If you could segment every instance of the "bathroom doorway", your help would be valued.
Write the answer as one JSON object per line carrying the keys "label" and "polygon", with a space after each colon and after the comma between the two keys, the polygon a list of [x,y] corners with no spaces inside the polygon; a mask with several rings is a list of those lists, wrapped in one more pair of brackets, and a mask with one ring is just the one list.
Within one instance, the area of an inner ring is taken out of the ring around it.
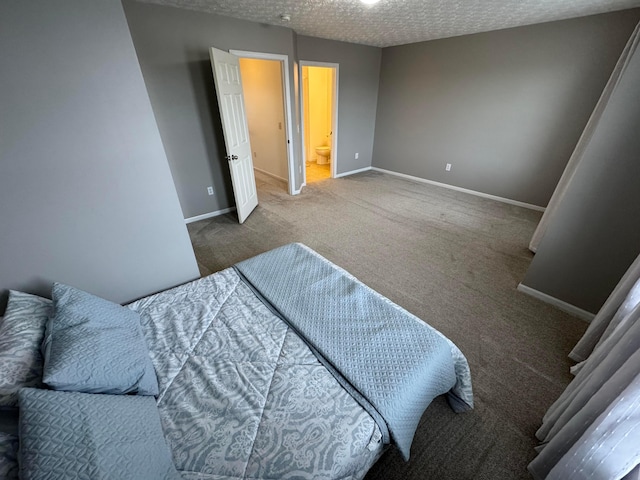
{"label": "bathroom doorway", "polygon": [[338,64],[311,62],[301,62],[302,94],[303,152],[305,167],[305,174],[304,185],[336,176],[337,142],[337,106]]}

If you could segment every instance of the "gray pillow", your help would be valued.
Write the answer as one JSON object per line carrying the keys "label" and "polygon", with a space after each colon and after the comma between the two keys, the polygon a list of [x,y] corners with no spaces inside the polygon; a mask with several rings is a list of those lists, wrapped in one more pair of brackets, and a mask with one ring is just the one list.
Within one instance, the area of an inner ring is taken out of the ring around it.
{"label": "gray pillow", "polygon": [[52,310],[52,302],[47,299],[25,293],[11,290],[4,318],[0,324],[0,407],[18,407],[18,390],[23,387],[42,387],[42,372],[43,360],[40,349],[44,336],[46,321]]}
{"label": "gray pillow", "polygon": [[56,390],[75,391],[91,393],[158,395],[157,379],[142,332],[138,313],[70,286],[55,283],[52,290],[54,313],[47,323],[44,345],[44,362],[43,383]]}
{"label": "gray pillow", "polygon": [[102,395],[34,389],[20,390],[20,436],[19,463],[21,479],[55,478],[104,480],[108,479],[157,480],[181,479],[175,467],[163,433],[155,399],[148,396]]}

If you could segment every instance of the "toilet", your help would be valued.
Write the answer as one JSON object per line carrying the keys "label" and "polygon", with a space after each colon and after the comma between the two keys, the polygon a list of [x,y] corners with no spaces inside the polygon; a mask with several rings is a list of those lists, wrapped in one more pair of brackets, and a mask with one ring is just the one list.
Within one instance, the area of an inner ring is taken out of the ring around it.
{"label": "toilet", "polygon": [[330,161],[330,151],[331,151],[329,146],[319,146],[315,148],[315,149],[317,156],[317,164],[322,165],[328,164]]}

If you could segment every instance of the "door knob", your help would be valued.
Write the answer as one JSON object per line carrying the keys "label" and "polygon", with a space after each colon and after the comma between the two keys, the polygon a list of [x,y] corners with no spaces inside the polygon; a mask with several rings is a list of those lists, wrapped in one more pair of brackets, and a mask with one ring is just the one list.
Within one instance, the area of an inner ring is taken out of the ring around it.
{"label": "door knob", "polygon": [[230,156],[226,156],[225,159],[229,161],[232,160],[237,160],[238,158],[238,156],[236,155],[232,155]]}

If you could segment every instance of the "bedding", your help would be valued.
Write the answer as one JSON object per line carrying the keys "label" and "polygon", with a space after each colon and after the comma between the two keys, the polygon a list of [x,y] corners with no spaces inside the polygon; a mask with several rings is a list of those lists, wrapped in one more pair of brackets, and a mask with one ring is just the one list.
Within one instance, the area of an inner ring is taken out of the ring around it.
{"label": "bedding", "polygon": [[[186,479],[301,478],[362,478],[387,446],[383,438],[386,422],[378,422],[339,382],[291,327],[274,313],[273,307],[264,302],[232,267],[210,276],[134,302],[128,307],[140,314],[140,321],[159,380],[158,407],[165,434],[177,468]],[[447,371],[446,380],[440,386],[444,393],[451,389],[452,397],[468,401],[467,408],[472,405],[468,366],[464,357],[451,342],[436,340],[440,354],[451,364],[434,370],[437,377],[441,370]],[[320,311],[317,307],[312,313],[317,319]],[[294,280],[290,274],[285,283]]]}
{"label": "bedding", "polygon": [[43,382],[50,387],[57,390],[113,394],[136,393],[140,395],[156,395],[158,391],[156,375],[148,354],[148,348],[143,337],[138,314],[126,308],[67,285],[55,283],[52,290],[53,312],[48,321],[43,345],[44,359]]}
{"label": "bedding", "polygon": [[18,435],[0,432],[0,479],[7,480],[11,480],[18,479],[18,462],[17,458],[18,450]]}
{"label": "bedding", "polygon": [[9,296],[6,310],[0,326],[0,407],[18,407],[18,390],[23,387],[42,387],[42,371],[43,361],[40,348],[44,335],[44,327],[52,307],[52,301],[33,295],[11,290]]}
{"label": "bedding", "polygon": [[[147,349],[141,358],[136,347],[127,360],[127,349],[104,350],[101,361],[148,363],[157,374],[157,399],[150,396],[93,394],[26,389],[20,391],[22,476],[38,476],[30,466],[44,465],[49,451],[69,451],[54,462],[71,472],[86,467],[87,455],[95,457],[127,455],[122,446],[130,439],[144,450],[136,434],[144,431],[160,460],[153,462],[164,469],[154,478],[176,478],[161,447],[168,447],[172,463],[184,480],[280,479],[285,478],[361,479],[392,441],[407,459],[416,423],[433,397],[444,392],[456,412],[471,408],[473,403],[468,365],[462,353],[442,335],[306,247],[293,244],[209,276],[120,307],[65,287],[54,286],[54,301],[63,299],[50,320],[47,361],[51,360],[57,329],[65,325],[65,294],[71,290],[73,311],[80,298],[80,321],[72,311],[70,326],[85,325],[87,310],[106,321],[114,316],[128,319],[127,327],[138,328]],[[0,435],[0,466],[15,475],[15,437]],[[74,336],[76,346],[62,353],[78,363],[77,350],[87,349],[80,334]],[[122,439],[109,435],[112,420],[126,423],[115,429],[132,436]],[[41,331],[30,336],[43,338],[44,322],[39,321]],[[136,458],[146,456],[136,447],[131,450]],[[395,325],[395,333],[381,332]],[[103,308],[112,313],[101,317]],[[130,413],[141,407],[143,413]]]}
{"label": "bedding", "polygon": [[25,388],[19,392],[20,414],[20,472],[20,480],[65,479],[118,480],[177,480],[181,478],[174,466],[162,430],[155,401],[151,396],[93,394]]}
{"label": "bedding", "polygon": [[[237,270],[287,324],[293,327],[337,378],[378,421],[383,430],[383,438],[388,441],[387,427],[404,457],[408,460],[413,436],[423,412],[436,396],[446,393],[454,409],[464,411],[473,408],[470,378],[466,361],[457,348],[440,333],[369,288],[304,245],[290,244],[259,255],[236,265]],[[456,376],[456,363],[463,374]]]}
{"label": "bedding", "polygon": [[370,415],[346,392],[293,331],[270,311],[231,268],[213,275],[135,302],[128,307],[140,313],[141,322],[160,384],[158,407],[164,430],[176,467],[186,479],[301,478],[362,478],[384,449],[379,427]]}

